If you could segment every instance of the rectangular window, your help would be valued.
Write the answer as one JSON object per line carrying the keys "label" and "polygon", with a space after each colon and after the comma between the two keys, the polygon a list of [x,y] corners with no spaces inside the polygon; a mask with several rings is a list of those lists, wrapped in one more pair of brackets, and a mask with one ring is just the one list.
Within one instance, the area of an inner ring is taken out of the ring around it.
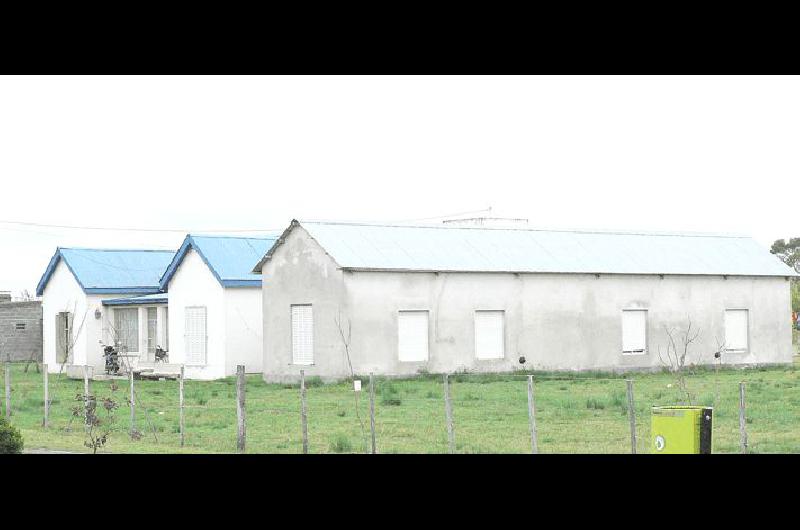
{"label": "rectangular window", "polygon": [[116,341],[122,353],[135,353],[139,351],[139,327],[138,308],[122,308],[114,310]]}
{"label": "rectangular window", "polygon": [[504,359],[504,311],[500,310],[491,311],[485,310],[480,311],[476,311],[474,320],[475,330],[475,353],[477,359]]}
{"label": "rectangular window", "polygon": [[298,365],[311,365],[314,363],[313,348],[313,311],[311,305],[291,305],[291,328],[292,350],[292,363]]}
{"label": "rectangular window", "polygon": [[185,341],[186,363],[189,365],[201,366],[206,364],[207,342],[207,312],[205,306],[185,307]]}
{"label": "rectangular window", "polygon": [[15,329],[19,331],[24,331],[26,328],[26,323],[20,322],[19,322],[15,324]]}
{"label": "rectangular window", "polygon": [[427,311],[399,311],[398,316],[398,355],[399,361],[406,362],[422,362],[427,361],[429,356],[428,325],[429,316]]}
{"label": "rectangular window", "polygon": [[157,338],[157,308],[153,307],[149,307],[147,310],[147,348],[148,358],[154,360]]}
{"label": "rectangular window", "polygon": [[748,310],[744,309],[725,310],[725,350],[729,352],[747,352],[749,347],[748,334]]}
{"label": "rectangular window", "polygon": [[647,324],[647,310],[623,310],[622,329],[622,340],[623,354],[644,354],[647,350],[646,332]]}

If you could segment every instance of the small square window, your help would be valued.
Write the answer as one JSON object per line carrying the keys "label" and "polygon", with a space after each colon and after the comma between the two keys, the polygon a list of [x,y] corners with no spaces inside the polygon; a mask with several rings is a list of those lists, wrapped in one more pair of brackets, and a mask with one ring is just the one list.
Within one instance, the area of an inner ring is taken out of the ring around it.
{"label": "small square window", "polygon": [[15,329],[18,331],[24,331],[26,328],[26,323],[20,322],[19,322],[15,324]]}

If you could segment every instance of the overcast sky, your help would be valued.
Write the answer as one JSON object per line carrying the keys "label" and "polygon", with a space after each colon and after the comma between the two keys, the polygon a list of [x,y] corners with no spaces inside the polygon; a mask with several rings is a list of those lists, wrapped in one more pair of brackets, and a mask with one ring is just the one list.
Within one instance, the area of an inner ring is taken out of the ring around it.
{"label": "overcast sky", "polygon": [[[379,221],[406,221],[492,207],[494,215],[528,218],[534,227],[666,230],[746,233],[768,247],[774,239],[800,235],[797,202],[800,178],[800,77],[50,77],[0,77],[0,220],[85,226],[191,230],[284,229],[292,218]],[[0,224],[0,290],[33,290],[56,246],[178,248],[184,234],[177,232],[109,232]]]}

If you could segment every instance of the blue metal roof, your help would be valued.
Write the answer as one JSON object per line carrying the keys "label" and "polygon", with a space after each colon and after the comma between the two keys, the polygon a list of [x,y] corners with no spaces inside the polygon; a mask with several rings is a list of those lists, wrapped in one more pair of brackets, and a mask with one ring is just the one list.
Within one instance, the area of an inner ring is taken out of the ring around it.
{"label": "blue metal roof", "polygon": [[167,293],[157,293],[148,295],[138,296],[123,298],[107,299],[102,301],[103,305],[113,306],[130,305],[145,305],[164,304],[168,303],[168,297]]}
{"label": "blue metal roof", "polygon": [[160,285],[162,290],[167,290],[168,285],[189,249],[194,249],[207,265],[220,284],[225,287],[256,287],[261,286],[262,276],[252,272],[253,265],[266,253],[278,236],[252,237],[212,236],[193,235],[188,234],[161,278]]}
{"label": "blue metal roof", "polygon": [[[294,221],[281,238],[297,226],[302,226],[341,267],[346,269],[428,271],[639,274],[779,276],[799,276],[796,272],[749,237],[732,235],[548,230],[509,228],[488,228],[439,226],[395,226]],[[256,267],[256,272],[280,244],[276,244]]]}
{"label": "blue metal roof", "polygon": [[65,264],[83,290],[89,294],[144,294],[159,292],[159,279],[175,252],[166,250],[63,248],[59,247],[51,259],[37,287],[37,296],[41,296],[59,261],[63,259]]}

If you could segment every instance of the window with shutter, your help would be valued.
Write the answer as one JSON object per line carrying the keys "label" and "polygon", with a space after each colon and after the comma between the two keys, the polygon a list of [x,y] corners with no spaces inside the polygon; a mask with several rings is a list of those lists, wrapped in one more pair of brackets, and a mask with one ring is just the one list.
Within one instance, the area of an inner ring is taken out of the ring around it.
{"label": "window with shutter", "polygon": [[744,309],[725,310],[725,350],[731,352],[745,352],[749,349],[748,332],[748,310]]}
{"label": "window with shutter", "polygon": [[72,314],[68,312],[60,312],[56,314],[56,361],[61,364],[68,362],[69,355],[72,345]]}
{"label": "window with shutter", "polygon": [[207,335],[206,327],[207,321],[207,314],[206,307],[202,306],[185,308],[185,341],[186,363],[189,365],[206,365]]}
{"label": "window with shutter", "polygon": [[291,305],[291,327],[292,349],[292,363],[299,365],[311,365],[314,363],[313,348],[313,311],[311,305]]}
{"label": "window with shutter", "polygon": [[475,326],[475,353],[477,359],[504,359],[504,311],[498,310],[491,311],[485,310],[475,312],[474,324]]}
{"label": "window with shutter", "polygon": [[427,361],[429,356],[428,343],[428,311],[400,311],[398,314],[398,355],[399,361],[406,362],[420,362]]}
{"label": "window with shutter", "polygon": [[622,327],[622,338],[623,354],[642,354],[646,353],[647,349],[646,339],[647,335],[646,331],[647,325],[647,310],[623,310]]}

